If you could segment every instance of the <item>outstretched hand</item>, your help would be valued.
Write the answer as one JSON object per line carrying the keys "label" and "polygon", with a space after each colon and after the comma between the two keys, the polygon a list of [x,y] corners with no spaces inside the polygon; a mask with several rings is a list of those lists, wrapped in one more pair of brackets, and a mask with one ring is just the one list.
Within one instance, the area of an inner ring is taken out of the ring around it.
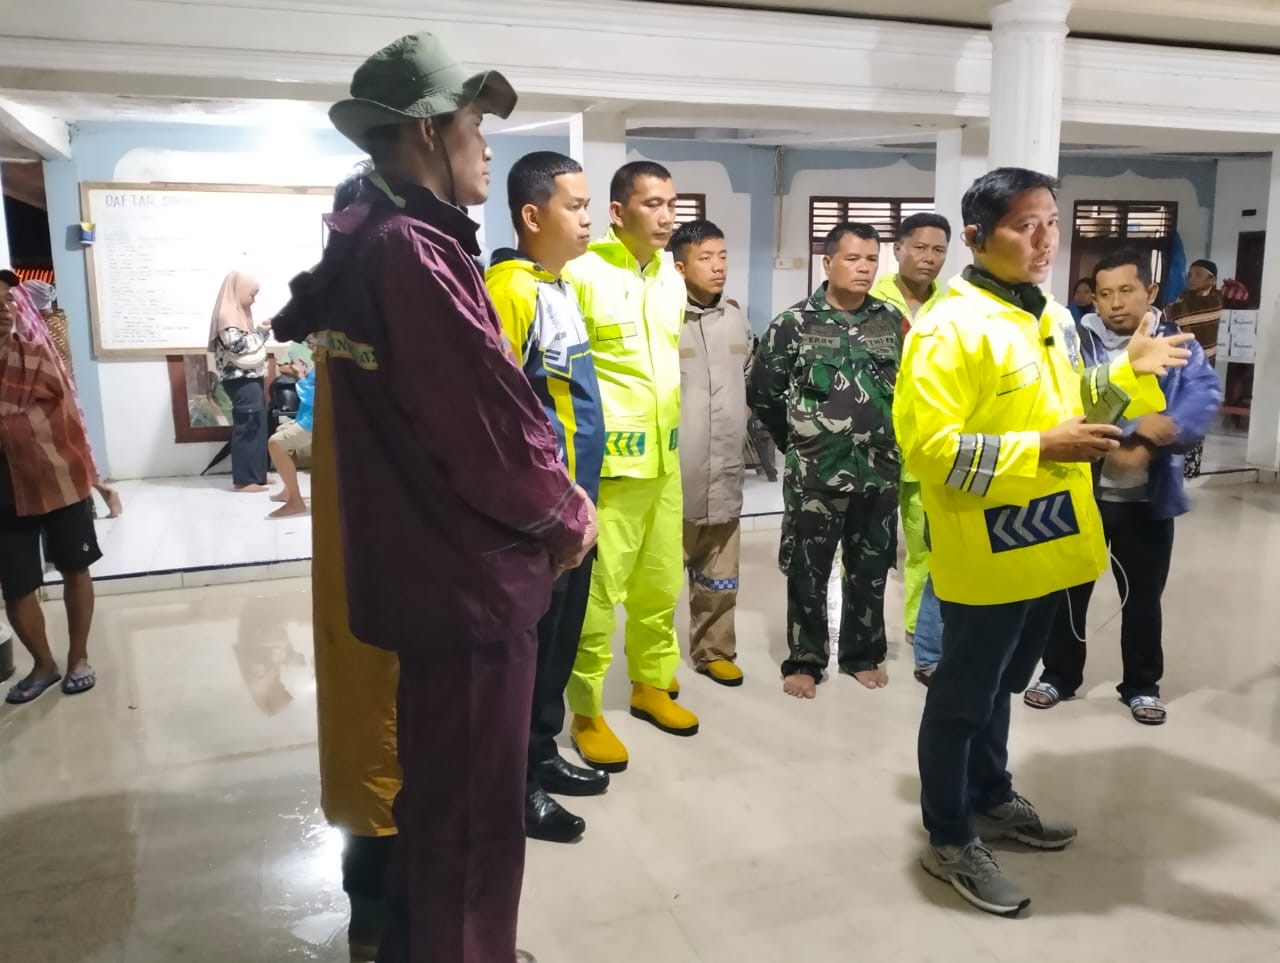
{"label": "outstretched hand", "polygon": [[1191,356],[1190,350],[1185,346],[1195,339],[1193,334],[1183,332],[1173,335],[1158,338],[1151,336],[1155,323],[1153,314],[1148,313],[1132,336],[1128,348],[1128,356],[1135,373],[1162,376],[1171,368],[1185,367]]}

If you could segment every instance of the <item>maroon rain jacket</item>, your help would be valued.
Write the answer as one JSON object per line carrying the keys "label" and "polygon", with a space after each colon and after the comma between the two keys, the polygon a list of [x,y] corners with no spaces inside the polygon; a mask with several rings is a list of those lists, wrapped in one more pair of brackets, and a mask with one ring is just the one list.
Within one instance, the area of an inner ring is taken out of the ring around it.
{"label": "maroon rain jacket", "polygon": [[273,324],[279,338],[299,341],[314,332],[329,358],[345,565],[352,633],[362,641],[421,659],[465,640],[496,640],[533,627],[549,606],[553,557],[568,556],[581,541],[588,517],[557,454],[557,441],[540,403],[513,360],[478,266],[477,224],[422,187],[392,184],[404,207],[366,179],[354,204],[325,218],[330,234],[320,265],[291,282],[293,298]]}

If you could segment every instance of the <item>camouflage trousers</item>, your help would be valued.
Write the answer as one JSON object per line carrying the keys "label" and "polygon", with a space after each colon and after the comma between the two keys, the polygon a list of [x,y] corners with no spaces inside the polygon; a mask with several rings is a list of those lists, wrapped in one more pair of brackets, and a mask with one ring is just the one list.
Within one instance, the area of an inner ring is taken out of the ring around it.
{"label": "camouflage trousers", "polygon": [[784,483],[784,515],[778,565],[787,579],[789,658],[782,663],[782,676],[805,673],[820,681],[829,660],[827,591],[837,547],[843,554],[842,591],[843,598],[838,643],[838,661],[841,672],[852,673],[878,667],[885,660],[887,645],[884,616],[884,594],[889,569],[895,564],[897,545],[897,487],[858,493],[837,493],[808,490]]}

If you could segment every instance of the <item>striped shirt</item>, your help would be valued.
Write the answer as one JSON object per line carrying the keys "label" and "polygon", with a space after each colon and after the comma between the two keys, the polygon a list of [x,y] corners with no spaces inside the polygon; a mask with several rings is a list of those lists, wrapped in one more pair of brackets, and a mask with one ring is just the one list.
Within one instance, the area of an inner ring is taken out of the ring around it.
{"label": "striped shirt", "polygon": [[1204,292],[1185,292],[1165,308],[1166,316],[1177,322],[1181,331],[1194,334],[1198,342],[1211,362],[1216,358],[1218,335],[1223,309],[1221,293],[1215,289]]}

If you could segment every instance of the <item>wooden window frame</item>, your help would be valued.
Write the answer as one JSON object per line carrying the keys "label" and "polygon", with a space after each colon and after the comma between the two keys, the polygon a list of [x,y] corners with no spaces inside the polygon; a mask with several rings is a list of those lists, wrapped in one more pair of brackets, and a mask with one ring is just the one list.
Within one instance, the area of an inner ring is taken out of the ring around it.
{"label": "wooden window frame", "polygon": [[677,225],[707,218],[706,193],[682,193],[677,195],[677,205],[684,204],[691,204],[694,209],[691,216],[677,212]]}
{"label": "wooden window frame", "polygon": [[[903,216],[902,210],[904,205],[911,205],[930,212],[936,210],[934,198],[918,197],[882,197],[821,195],[811,195],[808,204],[808,234],[810,241],[810,255],[808,259],[808,292],[816,288],[813,265],[814,257],[824,254],[825,238],[830,229],[824,230],[819,237],[817,233],[817,205],[837,204],[840,208],[838,223],[851,220],[850,208],[856,205],[886,204],[890,208],[888,225],[883,225],[889,236],[881,236],[881,243],[896,241]],[[912,209],[907,216],[920,212]],[[877,231],[881,230],[882,225],[876,223]]]}
{"label": "wooden window frame", "polygon": [[[1072,213],[1069,285],[1073,288],[1080,278],[1092,275],[1092,267],[1100,258],[1121,248],[1130,248],[1146,253],[1160,253],[1161,275],[1152,279],[1162,288],[1158,303],[1163,303],[1163,292],[1167,282],[1174,237],[1177,232],[1179,220],[1179,206],[1177,202],[1153,200],[1082,199],[1073,204]],[[1161,236],[1129,237],[1127,211],[1134,206],[1145,208],[1165,208],[1168,226],[1167,233]],[[1092,207],[1117,207],[1117,222],[1121,225],[1119,233],[1106,235],[1082,234],[1080,226],[1082,209]]]}

